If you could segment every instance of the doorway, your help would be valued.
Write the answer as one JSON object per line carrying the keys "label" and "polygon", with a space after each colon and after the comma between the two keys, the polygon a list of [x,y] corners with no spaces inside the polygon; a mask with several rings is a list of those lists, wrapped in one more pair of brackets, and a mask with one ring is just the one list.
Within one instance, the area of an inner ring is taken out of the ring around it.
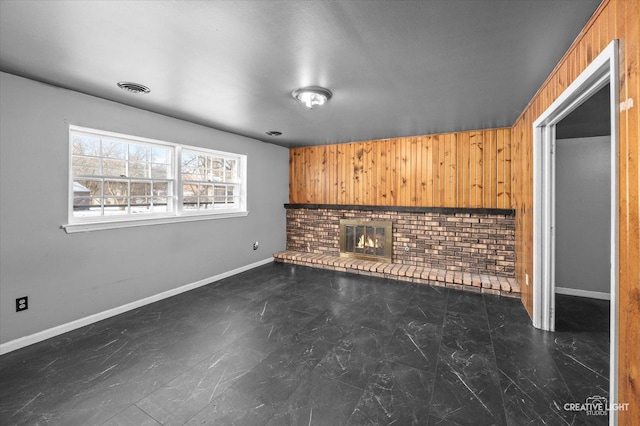
{"label": "doorway", "polygon": [[[617,134],[618,76],[617,42],[613,41],[601,53],[537,120],[533,123],[534,180],[533,215],[534,219],[533,260],[533,325],[537,328],[554,332],[556,319],[555,300],[557,270],[556,266],[557,232],[557,170],[556,166],[557,148],[556,125],[606,86],[610,86],[609,94],[610,142],[607,149],[609,158],[609,189],[607,206],[610,217],[605,240],[601,244],[607,244],[609,249],[608,266],[610,306],[609,336],[610,334],[609,402],[617,402],[617,348],[618,344],[617,305],[617,172]],[[615,412],[611,412],[610,423],[617,424],[617,417]]]}

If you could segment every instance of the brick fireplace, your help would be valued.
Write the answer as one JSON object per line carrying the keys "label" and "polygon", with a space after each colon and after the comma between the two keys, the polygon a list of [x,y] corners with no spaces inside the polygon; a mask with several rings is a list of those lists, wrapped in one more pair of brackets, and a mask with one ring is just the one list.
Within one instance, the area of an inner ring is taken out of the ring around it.
{"label": "brick fireplace", "polygon": [[364,259],[392,263],[392,221],[375,221],[356,219],[341,219],[339,228],[340,256],[360,259]]}
{"label": "brick fireplace", "polygon": [[[515,279],[515,214],[513,210],[503,209],[478,209],[354,206],[297,204],[286,204],[287,232],[287,251],[274,254],[275,260],[418,282],[446,285],[490,293],[512,295],[520,292]],[[390,264],[375,258],[361,260],[345,259],[340,254],[340,223],[350,223],[356,220],[378,223],[390,222],[392,226]]]}

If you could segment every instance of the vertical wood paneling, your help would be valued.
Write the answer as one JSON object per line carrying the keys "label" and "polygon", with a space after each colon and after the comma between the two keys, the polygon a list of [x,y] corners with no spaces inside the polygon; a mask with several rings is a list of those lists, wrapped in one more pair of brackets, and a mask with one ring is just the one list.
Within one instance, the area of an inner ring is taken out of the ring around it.
{"label": "vertical wood paneling", "polygon": [[[626,236],[620,251],[626,254],[625,264],[621,266],[621,275],[625,276],[624,287],[620,282],[620,324],[624,323],[627,327],[621,327],[620,341],[625,343],[621,352],[620,362],[624,367],[620,372],[621,379],[625,377],[624,386],[619,395],[630,401],[640,401],[640,337],[640,198],[640,176],[639,172],[640,154],[639,150],[640,96],[640,21],[640,4],[636,1],[618,2],[618,8],[625,7],[624,16],[625,49],[624,68],[621,72],[626,78],[621,87],[621,101],[627,100],[627,109],[620,114],[620,127],[625,127],[625,157],[622,161],[620,178],[626,182],[620,189],[628,194],[620,220],[626,224]],[[634,403],[636,424],[640,424],[640,407]],[[634,107],[629,107],[628,99],[634,99]],[[626,91],[626,97],[622,94]]]}
{"label": "vertical wood paneling", "polygon": [[398,162],[397,143],[397,139],[390,139],[390,153],[389,157],[390,165],[390,182],[391,184],[389,188],[390,201],[390,205],[399,205],[398,198],[398,175],[400,171]]}
{"label": "vertical wood paneling", "polygon": [[457,198],[457,182],[456,159],[457,147],[455,134],[447,134],[445,137],[445,154],[444,158],[445,172],[445,196],[444,205],[448,207],[455,207]]}
{"label": "vertical wood paneling", "polygon": [[327,187],[329,188],[328,193],[328,200],[330,204],[338,204],[339,187],[338,164],[336,160],[337,156],[337,146],[335,145],[328,146],[327,159],[327,166],[329,171],[328,176]]}
{"label": "vertical wood paneling", "polygon": [[301,148],[290,149],[290,203],[304,203],[404,206],[462,207],[511,208],[511,148],[510,129],[494,129],[483,131],[460,132],[444,134]]}
{"label": "vertical wood paneling", "polygon": [[[640,344],[640,275],[639,271],[640,233],[640,202],[638,198],[640,187],[638,165],[640,161],[638,149],[640,110],[639,66],[640,58],[640,3],[636,0],[605,0],[588,23],[545,83],[534,97],[512,128],[511,145],[514,171],[511,180],[513,190],[512,203],[516,211],[516,277],[521,285],[523,302],[531,314],[533,297],[531,286],[524,285],[526,273],[532,281],[533,258],[532,245],[533,237],[532,222],[533,218],[532,123],[613,39],[619,39],[619,84],[618,90],[620,103],[632,98],[634,106],[630,108],[622,108],[619,113],[618,192],[618,243],[619,347],[618,402],[629,403],[629,411],[619,411],[619,425],[640,425]],[[552,92],[548,86],[556,86]]]}
{"label": "vertical wood paneling", "polygon": [[423,142],[425,149],[425,170],[427,171],[426,182],[427,186],[426,191],[425,205],[430,206],[435,206],[434,199],[434,187],[433,164],[433,145],[431,136],[426,136],[423,138]]}

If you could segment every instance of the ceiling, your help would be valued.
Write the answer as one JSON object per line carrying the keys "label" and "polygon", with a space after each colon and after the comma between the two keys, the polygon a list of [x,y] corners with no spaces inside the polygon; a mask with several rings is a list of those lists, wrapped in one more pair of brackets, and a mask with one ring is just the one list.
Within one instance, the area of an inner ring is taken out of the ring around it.
{"label": "ceiling", "polygon": [[[506,126],[512,125],[599,5],[599,0],[456,0],[392,1],[72,1],[0,0],[0,70],[125,104],[288,147],[335,143]],[[307,85],[321,85],[333,91],[333,98],[323,106],[309,111],[291,97],[292,90]],[[148,95],[131,94],[116,87],[118,81],[138,82],[152,89]],[[283,132],[278,138],[265,135],[267,131]]]}

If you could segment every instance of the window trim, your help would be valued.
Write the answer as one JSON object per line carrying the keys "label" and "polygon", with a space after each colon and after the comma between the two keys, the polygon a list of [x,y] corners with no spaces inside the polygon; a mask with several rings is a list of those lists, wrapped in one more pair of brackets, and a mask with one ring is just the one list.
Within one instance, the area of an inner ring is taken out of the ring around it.
{"label": "window trim", "polygon": [[[247,195],[247,155],[232,153],[195,146],[180,144],[154,139],[95,129],[73,125],[69,125],[68,184],[67,223],[60,226],[68,233],[85,232],[90,231],[145,226],[162,224],[242,217],[248,216],[246,193]],[[100,216],[82,217],[73,216],[74,196],[73,186],[74,182],[73,165],[73,133],[83,133],[93,135],[102,138],[111,138],[125,141],[170,147],[172,158],[171,172],[172,178],[159,180],[168,180],[174,186],[173,193],[175,207],[172,212],[148,213],[137,215]],[[239,208],[200,210],[183,209],[183,188],[181,172],[181,155],[183,149],[221,157],[225,159],[234,159],[239,162],[238,170],[240,181],[238,185],[239,191]]]}

